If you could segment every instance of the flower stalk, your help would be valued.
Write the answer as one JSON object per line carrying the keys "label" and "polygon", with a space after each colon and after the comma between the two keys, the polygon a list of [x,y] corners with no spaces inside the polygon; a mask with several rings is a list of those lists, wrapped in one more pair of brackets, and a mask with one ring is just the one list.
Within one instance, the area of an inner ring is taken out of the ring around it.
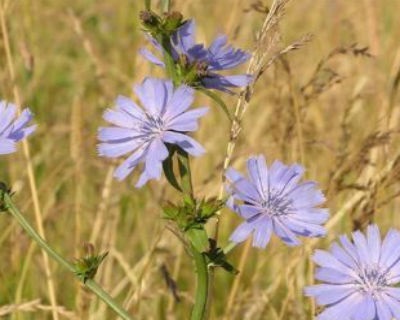
{"label": "flower stalk", "polygon": [[[195,299],[192,311],[191,320],[202,320],[206,318],[207,314],[207,308],[209,280],[207,260],[205,254],[199,251],[191,244],[191,251],[194,264],[196,269],[197,279]],[[181,184],[183,197],[187,197],[192,200],[194,199],[192,180],[190,166],[190,161],[188,153],[179,148],[177,152],[178,156],[179,172],[181,179]],[[163,55],[166,68],[165,68],[167,76],[172,79],[174,86],[178,86],[181,81],[178,76],[174,60],[173,61],[170,39],[169,35],[162,34],[158,36],[162,39],[160,42],[163,48]],[[169,1],[165,1],[167,2],[169,7]]]}
{"label": "flower stalk", "polygon": [[206,318],[207,312],[207,305],[208,285],[209,287],[208,279],[209,281],[207,261],[205,255],[197,250],[192,246],[192,251],[193,259],[195,264],[197,276],[197,286],[196,290],[195,301],[192,311],[191,320],[201,320]]}
{"label": "flower stalk", "polygon": [[[9,192],[8,192],[2,188],[0,191],[0,202],[2,202],[2,206],[15,218],[20,225],[29,235],[46,253],[63,267],[76,275],[76,269],[74,265],[66,260],[51,247],[36,231],[25,218],[23,215],[15,205],[10,196]],[[123,320],[132,320],[132,317],[106,292],[92,279],[88,279],[83,283],[87,287],[120,316]]]}

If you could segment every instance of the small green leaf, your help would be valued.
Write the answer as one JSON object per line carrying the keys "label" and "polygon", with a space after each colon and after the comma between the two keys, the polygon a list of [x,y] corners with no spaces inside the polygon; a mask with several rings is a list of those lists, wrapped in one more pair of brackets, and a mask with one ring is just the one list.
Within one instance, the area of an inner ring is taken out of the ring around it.
{"label": "small green leaf", "polygon": [[163,162],[163,170],[168,182],[176,189],[182,193],[182,189],[179,184],[175,176],[173,169],[173,156],[175,152],[175,149],[171,148],[169,148],[170,152],[169,151],[169,156]]}
{"label": "small green leaf", "polygon": [[227,106],[221,98],[216,94],[210,90],[209,90],[202,88],[198,88],[198,90],[208,96],[212,99],[220,106],[231,122],[233,121],[233,118],[229,111],[228,107]]}
{"label": "small green leaf", "polygon": [[209,245],[209,242],[207,234],[204,228],[192,228],[188,230],[187,229],[186,234],[188,238],[197,251],[202,252],[208,251],[207,250]]}
{"label": "small green leaf", "polygon": [[236,275],[239,271],[230,263],[227,260],[227,258],[224,252],[221,248],[217,247],[217,244],[215,240],[210,239],[210,249],[209,251],[205,253],[209,260],[209,261],[208,265],[214,267],[220,267],[229,272]]}

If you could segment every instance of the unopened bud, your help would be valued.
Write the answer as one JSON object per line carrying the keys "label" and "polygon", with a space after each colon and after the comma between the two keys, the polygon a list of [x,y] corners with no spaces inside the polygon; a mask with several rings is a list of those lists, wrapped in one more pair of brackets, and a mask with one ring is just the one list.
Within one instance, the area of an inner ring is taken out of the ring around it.
{"label": "unopened bud", "polygon": [[146,11],[142,11],[139,13],[139,17],[145,27],[155,27],[157,26],[159,22],[159,18],[154,12],[147,10]]}
{"label": "unopened bud", "polygon": [[183,22],[183,16],[180,12],[174,11],[173,12],[167,13],[165,14],[164,27],[165,31],[169,32],[173,32],[181,26]]}

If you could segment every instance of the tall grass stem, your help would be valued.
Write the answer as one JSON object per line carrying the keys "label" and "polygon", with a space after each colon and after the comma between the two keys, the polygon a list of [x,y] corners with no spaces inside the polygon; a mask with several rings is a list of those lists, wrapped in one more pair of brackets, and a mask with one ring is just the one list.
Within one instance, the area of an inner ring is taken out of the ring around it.
{"label": "tall grass stem", "polygon": [[[14,217],[21,226],[42,249],[52,258],[59,263],[63,267],[76,275],[76,269],[74,265],[66,260],[53,249],[36,231],[25,218],[22,214],[14,204],[10,196],[7,192],[3,192],[3,195],[2,195],[4,203],[7,208],[8,212]],[[132,320],[132,319],[126,310],[122,309],[108,293],[103,290],[94,280],[90,279],[85,281],[85,286],[93,292],[120,316],[123,320]]]}

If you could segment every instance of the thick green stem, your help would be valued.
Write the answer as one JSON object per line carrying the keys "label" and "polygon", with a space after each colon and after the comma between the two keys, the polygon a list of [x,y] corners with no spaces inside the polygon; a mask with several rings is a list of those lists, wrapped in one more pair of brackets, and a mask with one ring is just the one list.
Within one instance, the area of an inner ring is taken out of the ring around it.
{"label": "thick green stem", "polygon": [[145,4],[145,9],[147,10],[151,10],[151,0],[144,0]]}
{"label": "thick green stem", "polygon": [[192,310],[191,320],[202,320],[206,318],[207,312],[207,306],[208,284],[208,270],[206,258],[203,254],[199,252],[194,248],[192,248],[192,252],[193,258],[195,264],[197,276],[197,286],[196,291],[195,302],[194,306]]}
{"label": "thick green stem", "polygon": [[[21,226],[42,249],[46,251],[48,255],[69,271],[75,274],[76,270],[75,266],[69,262],[56,252],[36,231],[29,223],[24,217],[17,207],[14,204],[8,192],[1,191],[4,204],[8,211],[17,221]],[[97,284],[94,280],[89,279],[85,282],[85,286],[87,287],[102,300],[119,315],[122,319],[127,320],[132,320],[131,316],[121,307],[116,303],[114,299]]]}

